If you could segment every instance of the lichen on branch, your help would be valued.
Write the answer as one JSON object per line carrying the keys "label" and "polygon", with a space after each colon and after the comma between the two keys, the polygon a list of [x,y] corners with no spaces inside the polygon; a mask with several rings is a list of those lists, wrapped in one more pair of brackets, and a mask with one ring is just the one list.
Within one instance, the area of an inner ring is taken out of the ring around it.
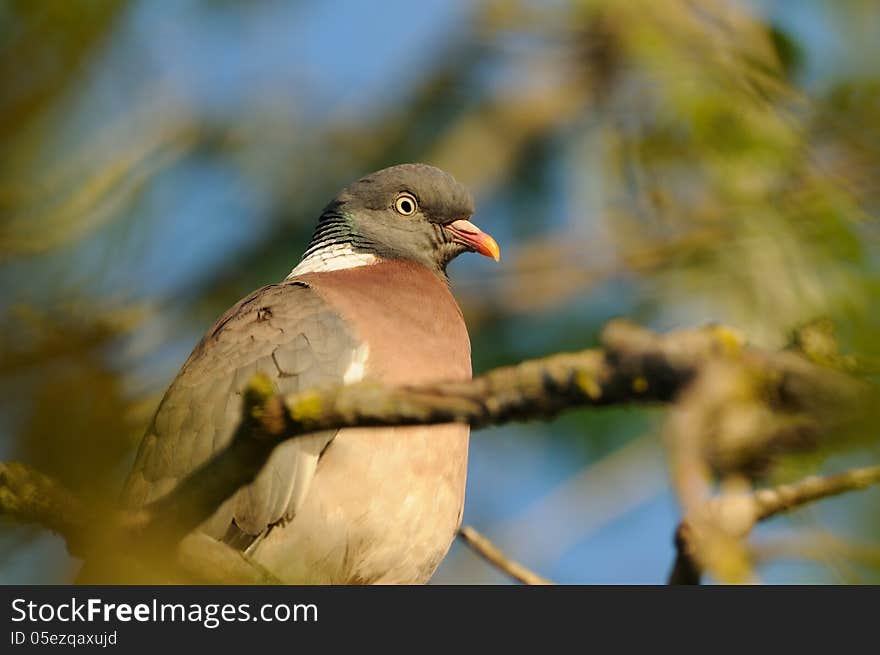
{"label": "lichen on branch", "polygon": [[[665,430],[675,484],[687,518],[710,501],[712,475],[747,477],[758,462],[777,454],[835,441],[843,431],[851,430],[875,404],[876,388],[846,371],[822,365],[795,351],[772,352],[748,346],[736,331],[716,326],[658,334],[625,321],[611,321],[602,332],[599,347],[572,353],[563,353],[495,369],[471,380],[390,389],[374,382],[311,390],[285,397],[276,395],[268,378],[256,376],[245,390],[241,421],[229,445],[188,476],[166,496],[138,510],[107,512],[99,517],[52,479],[21,464],[0,464],[0,512],[18,521],[35,522],[64,536],[72,553],[78,554],[97,543],[112,543],[131,560],[146,560],[169,550],[184,554],[180,568],[203,580],[216,581],[217,560],[226,560],[234,580],[267,581],[272,577],[234,550],[193,547],[192,533],[228,497],[255,478],[276,446],[286,440],[318,431],[355,427],[466,423],[475,429],[516,420],[546,419],[568,409],[637,403],[672,404]],[[774,513],[772,506],[793,506],[826,496],[827,487],[805,480],[802,487],[754,491],[755,520]],[[697,577],[704,557],[694,539],[679,539]],[[836,482],[840,493],[876,481],[860,473]],[[190,561],[200,550],[212,561],[210,571]]]}

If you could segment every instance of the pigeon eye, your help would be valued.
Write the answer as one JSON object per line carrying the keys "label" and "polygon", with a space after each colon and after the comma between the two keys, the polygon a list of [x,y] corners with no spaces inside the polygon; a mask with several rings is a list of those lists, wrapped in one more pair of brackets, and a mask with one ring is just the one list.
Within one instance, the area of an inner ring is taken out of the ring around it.
{"label": "pigeon eye", "polygon": [[416,212],[418,204],[415,197],[409,193],[401,193],[396,199],[394,203],[394,209],[400,214],[406,216],[411,216]]}

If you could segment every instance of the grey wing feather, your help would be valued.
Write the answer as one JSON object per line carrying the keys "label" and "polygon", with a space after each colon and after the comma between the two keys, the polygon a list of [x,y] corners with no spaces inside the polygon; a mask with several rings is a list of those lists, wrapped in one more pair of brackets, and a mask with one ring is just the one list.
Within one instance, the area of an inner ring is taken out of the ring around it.
{"label": "grey wing feather", "polygon": [[[257,290],[226,312],[196,347],[166,393],[143,440],[122,496],[128,507],[142,506],[170,492],[178,482],[229,442],[241,416],[241,390],[258,370],[272,378],[279,393],[291,393],[319,386],[342,383],[350,366],[364,357],[364,350],[345,321],[303,282],[286,282]],[[335,434],[328,431],[290,440],[277,447],[253,483],[237,491],[202,527],[203,531],[243,548],[277,522],[291,518],[303,500],[321,453]]]}

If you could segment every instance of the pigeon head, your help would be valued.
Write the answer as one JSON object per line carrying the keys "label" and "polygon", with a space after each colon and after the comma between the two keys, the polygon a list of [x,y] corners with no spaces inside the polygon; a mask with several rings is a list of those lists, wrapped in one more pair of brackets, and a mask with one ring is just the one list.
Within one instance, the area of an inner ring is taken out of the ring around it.
{"label": "pigeon head", "polygon": [[303,261],[317,257],[326,262],[347,256],[351,259],[364,255],[388,259],[405,259],[417,262],[442,275],[450,261],[463,252],[475,252],[499,260],[499,249],[494,239],[469,221],[474,211],[473,199],[467,189],[446,172],[426,164],[403,164],[377,171],[349,185],[325,208]]}

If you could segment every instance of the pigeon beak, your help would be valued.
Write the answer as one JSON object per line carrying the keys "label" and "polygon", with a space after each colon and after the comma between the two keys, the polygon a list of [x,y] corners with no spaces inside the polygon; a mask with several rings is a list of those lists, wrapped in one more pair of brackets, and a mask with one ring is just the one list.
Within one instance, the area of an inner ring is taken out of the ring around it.
{"label": "pigeon beak", "polygon": [[496,262],[500,260],[500,250],[496,241],[488,234],[480,230],[476,225],[465,219],[459,219],[443,226],[453,234],[453,240],[482,255],[493,258]]}

